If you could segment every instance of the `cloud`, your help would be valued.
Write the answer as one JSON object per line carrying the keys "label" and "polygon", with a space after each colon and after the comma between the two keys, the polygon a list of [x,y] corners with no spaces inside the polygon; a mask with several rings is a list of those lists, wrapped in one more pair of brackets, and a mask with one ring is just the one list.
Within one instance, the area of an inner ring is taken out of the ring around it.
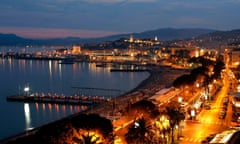
{"label": "cloud", "polygon": [[162,7],[167,10],[183,9],[211,9],[215,7],[217,5],[212,4],[208,4],[210,3],[206,1],[187,1],[189,2],[183,1],[174,1],[167,3]]}
{"label": "cloud", "polygon": [[105,3],[109,4],[120,3],[148,3],[155,2],[158,0],[79,0],[82,1],[90,3]]}
{"label": "cloud", "polygon": [[240,0],[226,0],[222,2],[228,3],[230,3],[239,4],[240,2]]}

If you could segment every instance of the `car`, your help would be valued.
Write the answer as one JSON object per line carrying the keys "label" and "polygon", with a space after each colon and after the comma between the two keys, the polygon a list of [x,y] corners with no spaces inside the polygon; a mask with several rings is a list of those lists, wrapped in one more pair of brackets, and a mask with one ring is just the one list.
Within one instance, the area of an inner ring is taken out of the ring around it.
{"label": "car", "polygon": [[201,144],[208,144],[209,143],[208,140],[205,139],[201,141]]}
{"label": "car", "polygon": [[227,106],[222,106],[221,109],[223,111],[227,111],[228,107],[227,109]]}
{"label": "car", "polygon": [[209,135],[204,139],[201,141],[201,144],[207,144],[217,135],[215,134],[211,134]]}
{"label": "car", "polygon": [[222,110],[221,110],[219,114],[219,119],[224,119],[226,115],[226,111]]}
{"label": "car", "polygon": [[219,118],[220,119],[224,119],[225,117],[225,115],[219,115],[218,119]]}
{"label": "car", "polygon": [[211,106],[209,105],[204,105],[204,107],[206,110],[210,110],[211,108]]}
{"label": "car", "polygon": [[208,136],[207,135],[206,140],[209,142],[214,138],[216,134],[212,134]]}
{"label": "car", "polygon": [[229,102],[229,98],[228,97],[224,97],[223,102],[224,103],[228,103]]}

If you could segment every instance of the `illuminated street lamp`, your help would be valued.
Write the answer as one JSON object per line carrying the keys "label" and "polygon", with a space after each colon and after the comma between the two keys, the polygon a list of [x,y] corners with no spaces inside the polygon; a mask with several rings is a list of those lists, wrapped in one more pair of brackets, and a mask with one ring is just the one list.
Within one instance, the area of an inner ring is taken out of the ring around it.
{"label": "illuminated street lamp", "polygon": [[197,82],[196,87],[199,88],[200,86],[199,82],[198,84]]}
{"label": "illuminated street lamp", "polygon": [[194,109],[192,109],[190,113],[190,114],[193,120],[193,118],[194,118],[196,114]]}
{"label": "illuminated street lamp", "polygon": [[178,97],[178,102],[181,103],[182,101],[182,97]]}
{"label": "illuminated street lamp", "polygon": [[30,89],[27,85],[24,89],[25,94],[28,95],[28,94],[30,90]]}

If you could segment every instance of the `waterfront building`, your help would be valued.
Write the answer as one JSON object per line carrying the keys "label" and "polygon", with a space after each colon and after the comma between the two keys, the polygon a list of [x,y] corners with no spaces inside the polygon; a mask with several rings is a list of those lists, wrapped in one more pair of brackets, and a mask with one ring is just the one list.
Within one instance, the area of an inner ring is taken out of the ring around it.
{"label": "waterfront building", "polygon": [[72,50],[72,54],[76,55],[77,54],[81,54],[81,47],[76,45],[73,45]]}
{"label": "waterfront building", "polygon": [[236,47],[236,48],[231,49],[230,54],[230,64],[233,66],[231,67],[235,67],[239,66],[240,60],[240,48]]}

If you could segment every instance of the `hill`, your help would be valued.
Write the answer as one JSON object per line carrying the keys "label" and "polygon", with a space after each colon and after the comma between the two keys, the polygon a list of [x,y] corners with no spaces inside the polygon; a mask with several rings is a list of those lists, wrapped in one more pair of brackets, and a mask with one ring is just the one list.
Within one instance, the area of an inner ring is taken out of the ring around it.
{"label": "hill", "polygon": [[199,36],[194,39],[196,45],[200,46],[201,47],[215,48],[219,48],[220,46],[229,45],[239,45],[240,43],[240,29],[235,29],[237,30],[223,31],[217,31],[205,34]]}
{"label": "hill", "polygon": [[36,45],[71,45],[75,44],[92,43],[96,43],[108,41],[113,41],[117,40],[121,38],[129,38],[130,35],[133,35],[134,38],[145,39],[147,39],[152,38],[156,36],[162,41],[178,40],[182,40],[199,36],[200,35],[209,33],[214,31],[216,30],[204,29],[180,29],[168,28],[164,28],[162,29],[152,30],[139,33],[134,33],[124,34],[114,35],[105,37],[97,38],[87,38],[69,37],[65,38],[45,39],[29,39],[20,37],[14,34],[0,34],[0,45],[11,46],[15,46]]}
{"label": "hill", "polygon": [[134,37],[141,38],[154,38],[152,37],[156,36],[162,41],[180,40],[182,40],[196,37],[200,35],[210,33],[216,31],[216,30],[192,28],[193,29],[179,29],[169,28],[165,28],[163,29],[159,29],[155,30],[147,31],[140,33],[133,34]]}

